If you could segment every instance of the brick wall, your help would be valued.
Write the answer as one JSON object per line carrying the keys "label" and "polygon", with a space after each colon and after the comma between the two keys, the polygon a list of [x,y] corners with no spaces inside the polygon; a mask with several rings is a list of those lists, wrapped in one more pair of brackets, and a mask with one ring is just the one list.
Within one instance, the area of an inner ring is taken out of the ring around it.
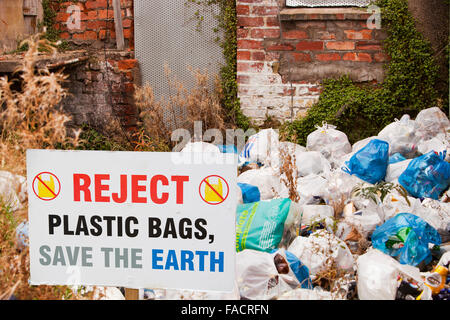
{"label": "brick wall", "polygon": [[363,82],[380,82],[383,78],[383,64],[387,58],[382,49],[382,41],[386,35],[382,30],[368,29],[367,25],[368,13],[347,8],[327,9],[286,9],[278,6],[277,0],[237,0],[238,28],[237,33],[238,41],[237,66],[239,95],[243,112],[258,122],[262,122],[267,115],[282,120],[303,116],[311,105],[318,99],[320,92],[320,81],[327,78],[348,74],[353,80]]}
{"label": "brick wall", "polygon": [[138,63],[133,57],[133,53],[127,52],[107,51],[105,56],[103,52],[94,55],[90,55],[88,61],[80,65],[73,66],[65,70],[69,77],[64,85],[70,94],[61,102],[64,110],[72,115],[73,124],[79,126],[83,124],[88,124],[102,131],[108,131],[112,120],[118,120],[125,130],[133,131],[136,127],[137,123],[137,111],[133,100],[134,88],[134,84],[139,72]]}
{"label": "brick wall", "polygon": [[[66,86],[70,95],[62,101],[63,108],[71,114],[75,125],[87,123],[101,131],[108,131],[112,119],[119,120],[123,128],[133,131],[137,124],[137,110],[133,100],[134,85],[140,83],[138,62],[134,57],[134,33],[133,0],[120,0],[125,42],[125,50],[121,52],[116,50],[116,40],[113,5],[112,0],[78,0],[76,1],[53,1],[52,5],[57,13],[56,18],[56,28],[61,31],[60,37],[68,41],[72,49],[85,49],[89,58],[89,62],[72,68],[65,71],[69,76]],[[76,4],[80,9],[80,28],[68,28],[67,23],[72,12],[67,12],[68,7]]]}
{"label": "brick wall", "polygon": [[[91,45],[101,48],[105,43],[108,48],[113,48],[116,42],[115,37],[114,13],[112,0],[76,0],[78,1],[52,2],[57,12],[56,21],[56,28],[61,31],[60,37],[68,41],[73,45]],[[123,30],[126,48],[134,50],[134,28],[133,5],[133,0],[120,0],[123,23]],[[72,5],[79,6],[81,13],[81,23],[79,29],[68,29],[67,22],[71,14],[67,12],[67,8]]]}

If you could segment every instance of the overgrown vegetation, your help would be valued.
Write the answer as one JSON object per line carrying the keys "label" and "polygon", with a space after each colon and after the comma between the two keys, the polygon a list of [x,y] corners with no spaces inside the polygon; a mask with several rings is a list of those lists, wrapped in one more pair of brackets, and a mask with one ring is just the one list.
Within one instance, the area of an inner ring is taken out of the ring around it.
{"label": "overgrown vegetation", "polygon": [[391,59],[386,65],[385,81],[377,86],[353,83],[347,75],[337,79],[328,79],[323,81],[323,90],[317,103],[311,107],[306,117],[286,125],[284,129],[290,134],[296,134],[296,142],[305,145],[308,134],[314,131],[314,126],[325,121],[334,125],[340,130],[346,133],[351,143],[367,137],[375,135],[386,125],[405,113],[410,114],[413,118],[420,110],[435,106],[442,107],[443,101],[448,101],[445,96],[440,96],[435,89],[438,75],[438,67],[433,56],[431,45],[415,28],[414,20],[408,9],[408,4],[406,0],[379,0],[375,2],[381,9],[383,27],[389,35],[384,42],[384,50]]}
{"label": "overgrown vegetation", "polygon": [[[79,131],[69,135],[66,129],[66,123],[71,119],[56,106],[66,94],[60,83],[66,78],[62,73],[51,73],[47,70],[36,71],[34,67],[39,46],[52,49],[47,40],[39,39],[41,35],[36,35],[27,41],[28,49],[17,72],[22,84],[19,91],[13,90],[13,84],[5,78],[0,78],[0,127],[1,169],[25,176],[26,171],[25,162],[26,158],[25,153],[27,149],[52,149],[60,146],[67,147],[77,147]],[[69,288],[65,286],[29,286],[28,281],[30,273],[29,266],[29,254],[28,247],[20,244],[16,237],[16,228],[19,224],[27,219],[27,212],[26,203],[22,203],[22,208],[15,211],[4,202],[0,200],[0,299],[9,299],[13,296],[19,299],[74,299],[80,297]]]}
{"label": "overgrown vegetation", "polygon": [[61,86],[61,82],[65,80],[67,76],[60,72],[51,73],[46,69],[36,72],[35,67],[36,58],[39,47],[45,47],[49,50],[56,50],[44,39],[39,39],[41,35],[37,34],[27,41],[29,49],[25,54],[21,65],[17,71],[21,81],[21,88],[17,91],[13,89],[13,85],[6,77],[0,78],[0,105],[4,107],[0,112],[0,124],[1,128],[0,139],[1,163],[3,168],[18,174],[25,174],[25,153],[27,149],[53,149],[57,147],[71,148],[77,146],[80,130],[76,131],[69,135],[65,124],[71,119],[58,106],[60,102],[67,94],[66,90]]}
{"label": "overgrown vegetation", "polygon": [[216,77],[216,90],[211,92],[208,85],[209,81],[209,75],[198,70],[191,69],[192,74],[195,81],[195,86],[190,90],[184,87],[182,83],[173,76],[168,66],[165,66],[165,71],[171,96],[162,98],[160,101],[156,101],[152,88],[147,84],[142,87],[136,88],[135,95],[135,103],[139,110],[141,122],[140,125],[144,131],[140,133],[141,141],[145,140],[159,149],[172,149],[178,141],[171,141],[172,132],[176,129],[183,128],[190,131],[190,136],[193,137],[195,122],[197,121],[201,122],[202,128],[202,134],[205,130],[212,129],[225,130],[225,124],[220,103],[220,86],[219,81]]}
{"label": "overgrown vegetation", "polygon": [[[217,39],[220,43],[225,61],[225,63],[220,70],[220,75],[222,92],[221,99],[221,104],[225,113],[225,121],[238,127],[246,130],[251,126],[250,121],[243,113],[240,107],[240,102],[238,97],[237,72],[237,36],[236,32],[237,28],[236,0],[186,0],[186,4],[194,4],[204,6],[218,5],[221,13],[217,15],[218,27],[215,31],[222,30],[222,38]],[[203,20],[203,16],[197,10],[195,15],[200,24]]]}

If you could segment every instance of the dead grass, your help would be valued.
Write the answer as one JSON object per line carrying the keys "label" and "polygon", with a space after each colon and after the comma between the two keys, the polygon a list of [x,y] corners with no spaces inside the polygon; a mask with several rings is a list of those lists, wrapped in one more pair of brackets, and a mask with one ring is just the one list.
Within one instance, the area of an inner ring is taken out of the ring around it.
{"label": "dead grass", "polygon": [[67,78],[61,72],[51,73],[46,69],[37,71],[35,69],[36,56],[38,55],[38,48],[45,46],[52,50],[56,50],[45,40],[40,40],[38,34],[27,40],[29,48],[25,54],[21,65],[16,71],[21,81],[21,91],[16,91],[11,88],[13,84],[4,77],[0,78],[0,117],[1,133],[0,137],[1,167],[14,173],[25,175],[25,153],[27,149],[43,149],[61,147],[69,145],[76,146],[78,142],[79,131],[74,132],[72,136],[67,135],[66,124],[71,118],[63,113],[58,106],[60,102],[67,94],[60,84]]}
{"label": "dead grass", "polygon": [[[35,64],[38,48],[47,47],[50,51],[55,49],[45,40],[40,40],[38,34],[27,40],[29,49],[25,54],[21,65],[16,72],[19,76],[21,81],[21,88],[17,91],[13,89],[13,84],[5,78],[0,78],[0,143],[1,159],[0,168],[21,175],[26,175],[26,158],[25,154],[27,149],[49,149],[74,147],[78,145],[79,130],[69,135],[66,129],[66,123],[71,120],[58,106],[61,100],[67,95],[61,84],[66,78],[61,72],[51,73],[47,70],[35,71]],[[18,299],[58,300],[63,299],[78,299],[85,298],[73,292],[68,286],[29,286],[28,281],[30,276],[28,247],[21,246],[16,239],[16,228],[19,223],[27,219],[27,204],[23,203],[24,209],[12,212],[10,208],[2,205],[0,211],[0,299],[10,299],[13,295]]]}
{"label": "dead grass", "polygon": [[144,135],[151,138],[157,145],[163,143],[173,148],[175,142],[171,140],[171,135],[174,130],[181,128],[189,130],[192,137],[194,132],[194,122],[201,121],[203,132],[209,129],[217,129],[224,132],[225,128],[225,123],[223,115],[223,110],[220,104],[220,83],[218,77],[215,77],[215,90],[209,89],[209,81],[210,77],[207,72],[202,72],[199,70],[190,69],[196,84],[190,91],[172,74],[168,66],[165,66],[165,70],[170,96],[156,101],[153,89],[149,84],[136,88],[135,93],[135,101],[140,113],[141,125],[145,131]]}

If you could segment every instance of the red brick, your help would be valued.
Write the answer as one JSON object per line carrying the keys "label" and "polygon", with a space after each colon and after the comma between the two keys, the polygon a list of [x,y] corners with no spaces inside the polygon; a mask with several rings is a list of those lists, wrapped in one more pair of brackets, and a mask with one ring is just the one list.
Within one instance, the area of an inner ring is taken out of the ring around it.
{"label": "red brick", "polygon": [[343,60],[348,61],[369,62],[372,62],[372,59],[370,54],[366,53],[347,53],[343,56]]}
{"label": "red brick", "polygon": [[238,49],[262,49],[262,41],[256,40],[248,40],[242,39],[237,41],[237,45]]}
{"label": "red brick", "polygon": [[87,28],[90,29],[97,30],[103,27],[106,27],[106,21],[99,20],[96,20],[92,21],[87,21],[86,24]]}
{"label": "red brick", "polygon": [[269,6],[263,5],[265,6],[253,6],[252,9],[252,14],[257,15],[262,15],[260,16],[268,15],[272,15],[270,16],[277,15],[278,13],[278,7],[276,6]]}
{"label": "red brick", "polygon": [[63,12],[58,12],[55,19],[56,22],[65,22],[69,19],[70,15],[69,13]]}
{"label": "red brick", "polygon": [[133,38],[133,33],[131,29],[129,28],[125,29],[123,29],[123,32],[124,38],[128,39]]}
{"label": "red brick", "polygon": [[110,19],[114,18],[114,12],[111,8],[110,10],[102,9],[103,10],[98,10],[98,18],[101,19],[105,19],[110,18]]}
{"label": "red brick", "polygon": [[250,77],[247,75],[237,75],[237,83],[242,84],[249,84],[250,82]]}
{"label": "red brick", "polygon": [[99,0],[91,1],[93,0],[85,2],[85,5],[87,9],[105,8],[107,7],[107,0]]}
{"label": "red brick", "polygon": [[237,71],[240,72],[254,72],[256,73],[262,71],[263,67],[264,67],[264,63],[260,62],[242,62],[238,61],[237,64]]}
{"label": "red brick", "polygon": [[82,20],[80,21],[93,20],[97,19],[97,11],[93,10],[90,10],[86,12],[81,12],[80,18]]}
{"label": "red brick", "polygon": [[336,34],[332,33],[328,31],[320,31],[316,33],[318,34],[317,35],[320,40],[335,40],[336,38]]}
{"label": "red brick", "polygon": [[94,31],[85,31],[87,32],[73,34],[73,39],[78,40],[97,40],[97,33]]}
{"label": "red brick", "polygon": [[266,56],[265,52],[253,51],[255,52],[251,52],[251,60],[258,61],[264,61],[266,57]]}
{"label": "red brick", "polygon": [[268,16],[270,17],[265,17],[265,25],[268,27],[279,27],[280,23],[279,24],[279,20],[277,16]]}
{"label": "red brick", "polygon": [[331,42],[327,42],[326,47],[331,50],[354,50],[355,48],[355,42],[349,41],[335,41]]}
{"label": "red brick", "polygon": [[135,68],[137,65],[137,60],[135,59],[127,59],[125,60],[119,60],[117,63],[119,70],[123,71],[124,70],[129,70]]}
{"label": "red brick", "polygon": [[374,60],[377,62],[384,62],[389,60],[389,56],[386,54],[382,52],[380,53],[375,53],[374,56]]}
{"label": "red brick", "polygon": [[251,32],[251,38],[278,38],[280,34],[280,30],[278,29],[252,29]]}
{"label": "red brick", "polygon": [[286,58],[288,61],[301,62],[311,62],[312,60],[310,54],[306,53],[291,52],[286,54]]}
{"label": "red brick", "polygon": [[236,11],[237,15],[249,15],[250,11],[250,7],[247,5],[237,5],[236,7]]}
{"label": "red brick", "polygon": [[105,40],[107,35],[107,31],[105,30],[100,30],[99,33],[99,39],[101,40]]}
{"label": "red brick", "polygon": [[339,54],[335,53],[321,53],[323,54],[318,54],[315,56],[316,60],[321,61],[337,61],[341,60],[341,58]]}
{"label": "red brick", "polygon": [[132,26],[133,22],[131,19],[124,19],[123,22],[123,26],[124,28],[128,28]]}
{"label": "red brick", "polygon": [[261,17],[238,17],[237,20],[237,24],[238,26],[251,27],[259,27],[264,26],[264,19]]}
{"label": "red brick", "polygon": [[294,50],[294,47],[292,45],[288,44],[275,44],[267,47],[267,51],[290,51]]}
{"label": "red brick", "polygon": [[250,51],[237,50],[237,60],[250,60],[251,55]]}
{"label": "red brick", "polygon": [[237,30],[237,38],[246,38],[249,34],[249,29],[239,28]]}
{"label": "red brick", "polygon": [[299,41],[296,46],[296,50],[301,51],[306,51],[323,50],[324,48],[324,42],[320,41]]}
{"label": "red brick", "polygon": [[346,30],[344,31],[346,35],[347,38],[353,40],[370,40],[372,37],[372,30],[368,29],[363,30],[358,31],[352,30]]}
{"label": "red brick", "polygon": [[380,44],[368,42],[369,41],[361,41],[356,43],[356,50],[361,50],[378,51],[382,51],[382,47]]}
{"label": "red brick", "polygon": [[63,32],[65,33],[60,33],[60,38],[63,39],[68,39],[70,38],[70,34],[67,32]]}
{"label": "red brick", "polygon": [[289,31],[283,32],[282,37],[285,39],[307,39],[308,37],[308,33],[302,30],[291,30]]}

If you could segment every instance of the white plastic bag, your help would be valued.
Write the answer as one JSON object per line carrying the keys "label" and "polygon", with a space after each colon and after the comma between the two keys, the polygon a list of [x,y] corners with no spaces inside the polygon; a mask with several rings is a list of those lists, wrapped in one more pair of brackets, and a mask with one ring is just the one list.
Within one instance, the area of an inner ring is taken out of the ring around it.
{"label": "white plastic bag", "polygon": [[300,204],[307,204],[313,201],[314,197],[320,197],[324,198],[326,195],[326,190],[328,183],[326,179],[318,175],[312,174],[304,177],[300,177],[297,182],[297,191],[300,197]]}
{"label": "white plastic bag", "polygon": [[301,153],[306,152],[306,148],[300,145],[290,142],[279,142],[279,148],[277,152],[272,152],[269,157],[266,161],[266,165],[264,166],[269,166],[278,171],[279,171],[288,154],[290,156],[290,160],[294,165],[297,159]]}
{"label": "white plastic bag", "polygon": [[359,141],[355,142],[352,147],[352,153],[355,153],[367,145],[370,141],[375,139],[380,140],[385,140],[378,136],[372,136]]}
{"label": "white plastic bag", "polygon": [[236,279],[241,297],[246,299],[265,300],[271,299],[276,297],[287,291],[289,291],[300,285],[296,279],[295,275],[290,271],[291,274],[279,274],[274,261],[274,255],[269,253],[246,249],[236,254]]}
{"label": "white plastic bag", "polygon": [[346,270],[350,270],[353,268],[354,260],[350,250],[346,244],[331,233],[326,230],[319,230],[314,232],[308,237],[297,237],[290,245],[287,250],[294,254],[303,263],[308,267],[311,275],[315,275],[320,272],[326,270],[331,267],[333,260],[334,260],[339,268]]}
{"label": "white plastic bag", "polygon": [[27,185],[26,178],[22,176],[13,174],[7,171],[0,171],[0,196],[2,201],[4,205],[8,205],[12,211],[14,211],[22,208],[22,204],[27,198]]}
{"label": "white plastic bag", "polygon": [[445,203],[429,198],[425,198],[423,202],[416,206],[412,213],[420,217],[424,220],[439,232],[443,243],[450,241],[450,203]]}
{"label": "white plastic bag", "polygon": [[274,198],[278,198],[282,197],[287,198],[288,196],[288,191],[285,185],[281,181],[279,176],[275,170],[271,168],[263,168],[259,169],[252,169],[244,172],[239,175],[237,179],[237,183],[246,183],[258,187],[261,196],[261,200],[269,200]]}
{"label": "white plastic bag", "polygon": [[389,154],[392,155],[396,153],[400,153],[407,158],[413,158],[417,151],[417,144],[420,140],[420,137],[416,136],[417,128],[415,121],[410,119],[409,115],[405,115],[399,120],[396,119],[396,121],[388,125],[382,130],[379,132],[378,136],[389,143]]}
{"label": "white plastic bag", "polygon": [[357,289],[359,300],[395,300],[398,288],[397,277],[401,274],[405,275],[419,282],[423,282],[420,273],[419,269],[408,265],[402,265],[393,258],[374,248],[370,248],[365,254],[358,257],[356,262],[357,266],[357,273],[358,277],[357,282]]}
{"label": "white plastic bag", "polygon": [[279,151],[279,137],[278,132],[272,129],[264,129],[249,138],[243,149],[239,155],[238,160],[238,165],[241,166],[247,163],[258,163],[266,165],[270,165],[267,160],[274,158]]}
{"label": "white plastic bag", "polygon": [[385,181],[387,182],[398,183],[398,179],[401,174],[405,171],[412,159],[409,159],[402,161],[391,164],[388,165],[386,172]]}
{"label": "white plastic bag", "polygon": [[326,177],[330,173],[331,167],[329,162],[320,152],[314,151],[310,151],[308,152],[304,152],[299,154],[296,158],[296,166],[298,171],[298,175],[303,177],[312,174],[321,175]]}
{"label": "white plastic bag", "polygon": [[333,218],[334,216],[334,211],[333,207],[326,205],[303,205],[302,208],[302,217],[301,221],[302,225],[306,225],[309,226],[313,224],[315,222],[319,221],[323,219],[327,220],[328,222],[333,221],[328,219],[329,218]]}
{"label": "white plastic bag", "polygon": [[183,153],[187,152],[206,153],[221,153],[219,148],[213,144],[204,142],[190,142],[185,145],[185,147],[180,151]]}
{"label": "white plastic bag", "polygon": [[428,140],[434,137],[440,133],[444,133],[450,130],[450,122],[445,113],[437,107],[433,107],[420,111],[415,120],[417,124],[418,130],[417,128],[418,134],[422,140]]}
{"label": "white plastic bag", "polygon": [[344,172],[340,169],[331,172],[327,178],[328,184],[325,193],[325,197],[328,203],[335,203],[346,202],[351,196],[353,189],[359,184],[365,183],[364,181],[353,175],[350,175]]}
{"label": "white plastic bag", "polygon": [[351,152],[352,148],[345,133],[338,130],[336,130],[336,126],[330,125],[324,122],[321,127],[316,125],[316,130],[308,135],[307,139],[307,143],[306,147],[308,151],[316,151],[321,152],[324,157],[331,162],[334,162],[345,155]]}
{"label": "white plastic bag", "polygon": [[313,289],[306,289],[300,288],[286,292],[281,295],[276,299],[278,300],[337,300],[330,292],[323,290],[322,290],[317,287]]}
{"label": "white plastic bag", "polygon": [[236,281],[232,292],[228,293],[209,291],[180,290],[170,289],[164,289],[160,292],[158,296],[159,296],[158,300],[239,300],[240,298],[239,290]]}

